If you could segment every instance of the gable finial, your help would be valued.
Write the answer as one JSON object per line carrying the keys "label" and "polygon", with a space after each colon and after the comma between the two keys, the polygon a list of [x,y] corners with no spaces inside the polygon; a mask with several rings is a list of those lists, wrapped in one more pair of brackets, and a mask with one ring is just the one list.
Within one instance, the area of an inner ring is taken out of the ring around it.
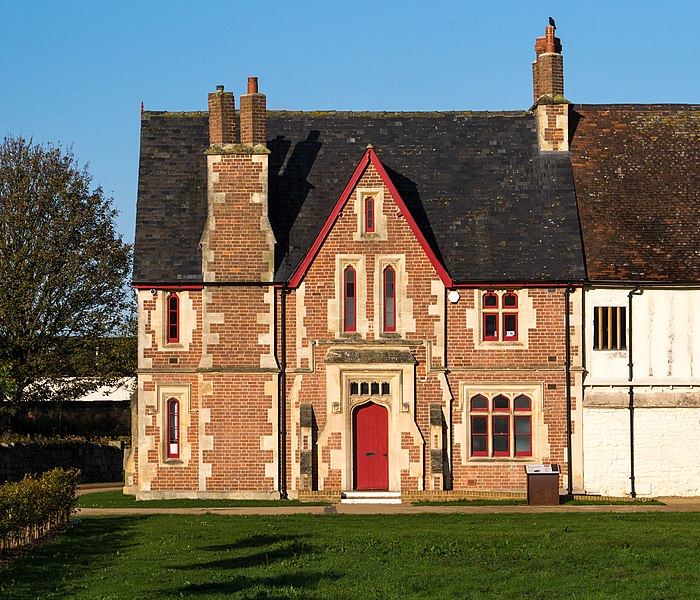
{"label": "gable finial", "polygon": [[373,145],[370,143],[368,143],[366,147],[366,149],[373,149]]}

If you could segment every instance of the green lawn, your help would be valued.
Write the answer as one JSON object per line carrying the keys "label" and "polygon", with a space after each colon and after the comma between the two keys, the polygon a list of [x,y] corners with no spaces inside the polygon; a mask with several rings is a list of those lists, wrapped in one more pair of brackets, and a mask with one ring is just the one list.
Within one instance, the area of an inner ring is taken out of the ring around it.
{"label": "green lawn", "polygon": [[222,516],[218,515],[119,517],[86,518],[66,534],[5,567],[0,574],[0,599],[51,598],[100,599],[193,598],[316,598],[343,599],[386,598],[602,599],[606,598],[673,599],[700,598],[700,513],[609,513],[541,514],[355,515]]}
{"label": "green lawn", "polygon": [[329,504],[324,502],[302,503],[297,500],[208,500],[186,499],[150,500],[136,501],[135,495],[125,495],[121,490],[110,490],[110,491],[90,493],[78,497],[77,508],[205,508],[228,507],[248,507],[317,505],[324,506]]}

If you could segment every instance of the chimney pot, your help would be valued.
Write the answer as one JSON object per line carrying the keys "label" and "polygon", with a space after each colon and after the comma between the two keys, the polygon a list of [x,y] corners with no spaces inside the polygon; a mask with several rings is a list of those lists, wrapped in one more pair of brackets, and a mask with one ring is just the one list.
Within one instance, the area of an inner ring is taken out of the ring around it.
{"label": "chimney pot", "polygon": [[258,91],[258,77],[248,77],[248,93],[242,96],[240,100],[240,140],[242,144],[254,146],[261,144],[265,145],[267,140],[266,125],[266,96]]}
{"label": "chimney pot", "polygon": [[224,85],[216,85],[216,92],[208,94],[209,122],[210,142],[211,146],[236,143],[235,103],[233,93],[224,91]]}
{"label": "chimney pot", "polygon": [[536,58],[533,64],[533,94],[535,103],[544,95],[564,96],[563,67],[563,58],[561,54],[561,44],[559,38],[555,34],[555,27],[550,25],[545,27],[545,35],[536,39],[535,48]]}

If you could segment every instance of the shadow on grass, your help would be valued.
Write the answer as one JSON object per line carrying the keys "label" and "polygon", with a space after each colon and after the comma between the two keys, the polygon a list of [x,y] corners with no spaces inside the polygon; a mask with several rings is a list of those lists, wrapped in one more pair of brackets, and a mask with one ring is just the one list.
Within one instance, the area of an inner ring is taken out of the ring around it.
{"label": "shadow on grass", "polygon": [[0,596],[4,598],[37,598],[49,596],[55,597],[68,589],[65,583],[67,579],[87,579],[94,573],[108,565],[111,559],[133,545],[132,531],[135,526],[134,517],[110,517],[83,520],[79,526],[69,528],[66,532],[47,543],[37,547],[26,555],[6,565],[0,573]]}
{"label": "shadow on grass", "polygon": [[[304,597],[305,593],[316,589],[321,582],[329,580],[337,580],[340,576],[332,572],[320,572],[309,564],[313,558],[313,546],[307,542],[308,535],[254,535],[232,544],[209,546],[205,550],[216,553],[229,552],[233,555],[229,558],[191,564],[172,566],[176,569],[216,574],[217,581],[194,583],[190,583],[172,591],[174,596],[222,596],[244,591],[252,598],[269,598]],[[223,573],[228,581],[220,581]]]}
{"label": "shadow on grass", "polygon": [[268,598],[305,597],[304,592],[310,592],[316,589],[321,581],[331,579],[336,580],[340,577],[332,573],[322,573],[306,571],[298,572],[270,576],[252,577],[240,575],[235,575],[229,582],[216,582],[197,584],[191,584],[178,590],[184,597],[191,596],[221,596],[244,591],[248,592],[247,598]]}
{"label": "shadow on grass", "polygon": [[205,550],[215,552],[224,552],[234,550],[262,547],[268,547],[271,545],[286,542],[294,542],[309,536],[301,535],[253,535],[230,544],[211,545],[203,548]]}

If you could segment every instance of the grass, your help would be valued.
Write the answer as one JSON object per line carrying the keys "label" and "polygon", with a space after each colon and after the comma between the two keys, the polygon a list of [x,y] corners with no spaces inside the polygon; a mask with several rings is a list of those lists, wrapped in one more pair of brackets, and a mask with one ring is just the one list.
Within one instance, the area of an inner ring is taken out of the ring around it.
{"label": "grass", "polygon": [[495,499],[475,498],[473,499],[445,500],[446,501],[416,501],[412,503],[417,506],[511,506],[526,505],[528,501],[517,499]]}
{"label": "grass", "polygon": [[208,500],[186,499],[150,500],[137,501],[134,495],[124,495],[121,490],[111,490],[103,492],[88,493],[78,497],[77,508],[194,508],[249,507],[282,506],[312,506],[324,506],[329,504],[324,502],[303,503],[297,500]]}
{"label": "grass", "polygon": [[654,499],[638,499],[634,500],[630,499],[612,500],[608,500],[592,498],[588,498],[586,499],[566,499],[559,503],[571,506],[620,505],[642,505],[664,506],[664,503]]}
{"label": "grass", "polygon": [[[418,506],[512,506],[527,505],[527,500],[523,499],[461,499],[459,500],[435,501],[417,501],[412,504]],[[645,500],[629,500],[625,499],[615,500],[610,500],[593,498],[579,499],[570,499],[560,496],[560,504],[571,506],[620,505],[637,505],[641,504],[662,506],[665,504],[654,499]]]}
{"label": "grass", "polygon": [[6,566],[0,574],[0,595],[3,599],[58,598],[101,600],[168,598],[297,598],[320,599],[392,598],[581,599],[637,598],[646,600],[698,598],[700,594],[700,513],[560,513],[556,514],[344,515],[288,515],[278,516],[166,515],[86,518],[63,535]]}

